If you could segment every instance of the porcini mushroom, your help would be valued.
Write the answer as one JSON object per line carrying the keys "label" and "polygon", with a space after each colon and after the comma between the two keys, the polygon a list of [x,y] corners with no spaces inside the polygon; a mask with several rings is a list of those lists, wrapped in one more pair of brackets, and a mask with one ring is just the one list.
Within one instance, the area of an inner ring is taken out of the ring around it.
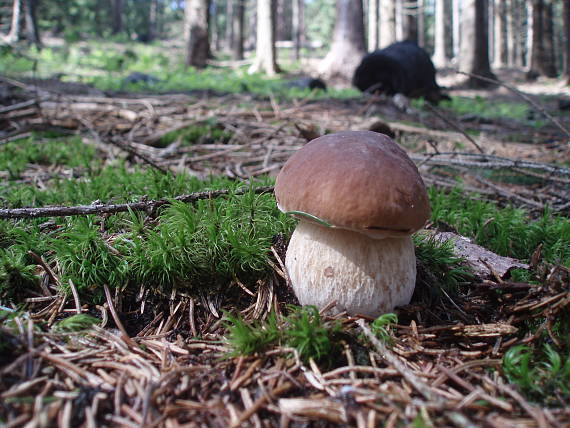
{"label": "porcini mushroom", "polygon": [[335,299],[337,311],[374,316],[391,311],[397,306],[408,304],[414,291],[416,275],[416,263],[411,234],[423,227],[430,214],[427,192],[416,166],[401,147],[385,135],[369,131],[346,131],[322,136],[311,141],[295,153],[285,164],[277,177],[275,193],[279,210],[296,215],[300,221],[293,234],[286,253],[286,265],[295,294],[302,305],[315,305],[320,309]]}

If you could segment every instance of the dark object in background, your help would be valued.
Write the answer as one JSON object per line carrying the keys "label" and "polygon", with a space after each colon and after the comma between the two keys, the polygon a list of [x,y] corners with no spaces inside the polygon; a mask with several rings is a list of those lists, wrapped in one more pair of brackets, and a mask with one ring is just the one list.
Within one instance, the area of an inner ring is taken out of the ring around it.
{"label": "dark object in background", "polygon": [[303,77],[287,82],[285,86],[292,88],[308,89],[312,90],[316,89],[326,91],[327,89],[326,83],[322,80],[318,78],[307,77]]}
{"label": "dark object in background", "polygon": [[431,102],[437,103],[443,99],[450,99],[447,95],[441,93],[441,89],[435,81],[435,68],[428,54],[413,41],[404,41],[395,43],[387,47],[365,55],[353,76],[353,85],[364,92],[380,92],[390,96],[399,93],[412,98],[423,97]]}
{"label": "dark object in background", "polygon": [[570,110],[570,99],[568,98],[560,98],[558,101],[558,109],[562,111],[566,111]]}
{"label": "dark object in background", "polygon": [[396,138],[395,132],[394,132],[388,124],[382,121],[376,121],[369,126],[368,130],[386,135],[393,139]]}
{"label": "dark object in background", "polygon": [[150,86],[161,82],[161,80],[157,78],[147,74],[140,72],[133,72],[126,77],[123,81],[124,85],[133,84],[138,84],[143,83]]}

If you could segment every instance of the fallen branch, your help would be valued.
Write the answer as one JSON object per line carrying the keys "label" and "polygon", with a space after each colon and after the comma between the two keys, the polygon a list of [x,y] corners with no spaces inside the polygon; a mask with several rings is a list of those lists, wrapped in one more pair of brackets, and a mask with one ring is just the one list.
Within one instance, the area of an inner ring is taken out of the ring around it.
{"label": "fallen branch", "polygon": [[32,208],[0,209],[0,218],[11,218],[9,219],[24,218],[54,217],[101,214],[113,214],[130,211],[152,211],[162,206],[170,204],[172,200],[188,203],[193,203],[199,200],[206,199],[215,198],[226,195],[243,195],[250,191],[256,194],[269,193],[273,191],[273,186],[265,186],[251,189],[244,188],[233,191],[225,189],[197,192],[191,194],[178,196],[171,199],[152,200],[121,204],[100,204],[73,206],[63,206]]}

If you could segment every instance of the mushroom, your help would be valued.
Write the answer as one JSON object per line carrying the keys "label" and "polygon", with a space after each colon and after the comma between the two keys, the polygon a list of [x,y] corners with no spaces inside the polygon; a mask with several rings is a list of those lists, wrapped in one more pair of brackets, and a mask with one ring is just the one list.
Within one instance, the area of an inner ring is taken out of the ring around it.
{"label": "mushroom", "polygon": [[334,300],[336,304],[335,310],[375,317],[409,303],[415,287],[416,263],[411,234],[422,228],[431,213],[427,193],[416,166],[401,147],[384,134],[368,131],[347,131],[322,136],[311,141],[295,153],[285,164],[277,176],[275,190],[278,208],[299,218],[299,222],[291,238],[287,251],[285,264],[289,274],[294,292],[302,305],[315,305],[320,309]]}

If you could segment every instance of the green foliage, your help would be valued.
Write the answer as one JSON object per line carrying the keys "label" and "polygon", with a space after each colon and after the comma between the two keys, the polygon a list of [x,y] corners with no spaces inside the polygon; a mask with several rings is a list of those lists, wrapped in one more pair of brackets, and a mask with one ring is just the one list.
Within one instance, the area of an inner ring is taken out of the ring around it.
{"label": "green foliage", "polygon": [[509,118],[521,120],[525,120],[528,114],[529,108],[528,104],[521,102],[503,102],[495,100],[488,100],[480,95],[473,98],[453,96],[450,101],[442,101],[441,107],[452,110],[459,115],[474,115],[491,118]]}
{"label": "green foliage", "polygon": [[396,314],[392,313],[388,313],[382,315],[375,319],[371,325],[371,329],[374,334],[382,341],[387,343],[391,343],[392,337],[390,331],[392,324],[396,324],[398,322],[398,318]]}
{"label": "green foliage", "polygon": [[57,332],[62,333],[75,332],[89,329],[93,327],[93,325],[99,324],[101,320],[95,317],[91,316],[87,314],[76,314],[64,319],[59,321],[54,325],[53,329]]}
{"label": "green foliage", "polygon": [[95,148],[83,143],[80,137],[64,137],[52,136],[48,134],[35,134],[30,137],[12,141],[2,146],[0,150],[0,171],[4,170],[9,172],[11,178],[19,178],[20,174],[31,164],[46,166],[51,165],[59,165],[73,167],[82,167],[87,168],[95,158]]}
{"label": "green foliage", "polygon": [[555,397],[564,400],[570,399],[570,356],[564,357],[550,345],[546,344],[541,352],[520,344],[509,349],[503,357],[503,371],[509,382],[515,384],[527,395],[534,400],[541,401]]}
{"label": "green foliage", "polygon": [[226,314],[228,333],[228,342],[233,349],[232,355],[246,355],[268,349],[270,346],[281,345],[292,347],[296,349],[300,358],[306,361],[312,359],[319,361],[332,358],[337,345],[333,336],[340,331],[340,327],[336,324],[331,325],[324,322],[320,316],[318,309],[313,306],[298,307],[290,306],[290,314],[285,317],[277,318],[275,314],[270,314],[265,322],[248,323],[239,318]]}
{"label": "green foliage", "polygon": [[432,221],[444,221],[456,228],[459,234],[474,238],[476,243],[504,256],[508,256],[528,260],[539,244],[543,244],[543,257],[548,261],[554,263],[559,262],[570,267],[570,220],[562,216],[557,216],[547,209],[538,220],[530,221],[527,211],[509,206],[502,208],[491,202],[466,198],[460,188],[447,192],[431,188],[429,193],[432,210]]}
{"label": "green foliage", "polygon": [[453,250],[454,246],[452,241],[441,242],[432,235],[428,236],[423,234],[414,234],[413,238],[415,246],[416,257],[437,281],[436,285],[440,286],[445,290],[456,291],[460,283],[465,281],[473,276],[470,272],[463,259],[455,255]]}
{"label": "green foliage", "polygon": [[26,288],[30,288],[37,284],[38,279],[35,273],[35,265],[31,264],[26,254],[17,247],[13,247],[5,249],[0,249],[0,298],[6,297],[10,298],[21,292]]}
{"label": "green foliage", "polygon": [[196,143],[205,144],[216,143],[220,144],[227,143],[232,135],[232,134],[217,126],[215,121],[207,122],[202,125],[196,125],[187,127],[177,131],[173,131],[161,137],[157,145],[160,147],[165,147],[178,140],[184,145],[191,145]]}

